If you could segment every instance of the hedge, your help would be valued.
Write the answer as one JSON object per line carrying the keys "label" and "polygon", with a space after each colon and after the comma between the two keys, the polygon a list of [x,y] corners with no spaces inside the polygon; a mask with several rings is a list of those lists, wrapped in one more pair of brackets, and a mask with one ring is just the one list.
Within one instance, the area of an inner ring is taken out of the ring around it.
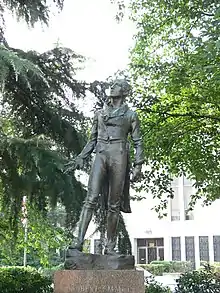
{"label": "hedge", "polygon": [[143,268],[148,271],[154,275],[163,275],[163,273],[184,273],[192,270],[192,265],[190,262],[184,261],[153,261],[149,264],[144,264],[138,265],[138,266]]}
{"label": "hedge", "polygon": [[193,293],[216,293],[220,292],[220,277],[218,273],[214,272],[212,267],[208,265],[206,267],[201,270],[196,270],[182,274],[178,280],[177,281],[177,287],[175,291],[175,293],[188,293],[192,292]]}
{"label": "hedge", "polygon": [[0,292],[3,293],[49,293],[53,292],[51,278],[44,276],[37,271],[36,269],[29,267],[26,268],[22,267],[0,267]]}

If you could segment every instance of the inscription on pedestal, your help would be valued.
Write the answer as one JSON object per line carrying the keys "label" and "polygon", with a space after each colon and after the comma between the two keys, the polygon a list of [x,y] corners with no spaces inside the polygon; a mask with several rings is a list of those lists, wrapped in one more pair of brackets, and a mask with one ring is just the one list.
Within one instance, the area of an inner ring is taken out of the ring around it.
{"label": "inscription on pedestal", "polygon": [[[93,292],[98,292],[115,293],[126,293],[128,292],[129,293],[133,291],[130,291],[130,288],[123,288],[119,286],[117,286],[117,284],[114,286],[110,286],[106,285],[100,286],[93,286]],[[88,292],[88,287],[82,286],[80,286],[78,290],[78,292],[84,292],[82,293]]]}
{"label": "inscription on pedestal", "polygon": [[144,277],[143,272],[139,271],[131,270],[119,270],[115,271],[95,270],[76,270],[72,271],[67,270],[56,272],[54,278],[54,293],[145,293],[144,281]]}

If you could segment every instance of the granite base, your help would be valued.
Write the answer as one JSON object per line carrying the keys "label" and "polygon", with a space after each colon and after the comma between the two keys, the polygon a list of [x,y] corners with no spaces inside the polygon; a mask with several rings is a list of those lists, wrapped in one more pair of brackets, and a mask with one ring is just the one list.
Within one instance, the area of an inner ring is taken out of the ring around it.
{"label": "granite base", "polygon": [[54,276],[54,293],[145,293],[144,279],[144,275],[142,271],[128,270],[69,270],[64,270],[62,271],[57,271]]}

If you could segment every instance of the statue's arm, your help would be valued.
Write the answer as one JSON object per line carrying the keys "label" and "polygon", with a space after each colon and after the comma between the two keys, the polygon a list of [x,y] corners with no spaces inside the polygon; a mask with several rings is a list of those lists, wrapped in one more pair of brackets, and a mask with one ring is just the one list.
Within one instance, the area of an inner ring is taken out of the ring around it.
{"label": "statue's arm", "polygon": [[135,150],[135,166],[140,165],[142,165],[144,161],[144,153],[142,141],[140,127],[140,122],[138,116],[136,112],[134,112],[131,119],[131,137],[133,141]]}
{"label": "statue's arm", "polygon": [[89,139],[87,143],[80,154],[79,157],[84,160],[88,158],[93,151],[97,143],[98,127],[98,117],[96,112],[93,119],[92,127],[91,132]]}

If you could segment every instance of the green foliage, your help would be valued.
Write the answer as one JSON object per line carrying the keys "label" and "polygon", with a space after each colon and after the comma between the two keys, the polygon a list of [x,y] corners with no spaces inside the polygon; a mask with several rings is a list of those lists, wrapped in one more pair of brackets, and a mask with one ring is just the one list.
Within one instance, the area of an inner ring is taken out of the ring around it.
{"label": "green foliage", "polygon": [[162,270],[162,273],[168,273],[172,271],[173,266],[172,262],[166,261],[153,261],[149,264],[153,267],[154,266],[156,267],[157,265],[160,269],[161,266]]}
{"label": "green foliage", "polygon": [[19,57],[17,53],[12,50],[11,50],[4,45],[0,45],[0,64],[1,68],[0,79],[0,85],[2,86],[2,90],[4,90],[4,86],[7,79],[8,81],[9,74],[12,74],[12,68],[14,74],[15,80],[18,80],[18,76],[20,76],[25,80],[26,80],[28,86],[30,87],[29,81],[27,78],[27,73],[31,72],[30,73],[39,77],[40,78],[46,83],[43,72],[39,69],[39,67],[34,64],[29,60]]}
{"label": "green foliage", "polygon": [[43,276],[34,269],[33,268],[11,267],[1,267],[0,270],[0,292],[5,293],[40,293],[45,292],[43,293],[48,293],[53,292],[52,284],[50,278]]}
{"label": "green foliage", "polygon": [[53,281],[53,277],[55,272],[60,270],[64,270],[64,265],[62,264],[60,265],[48,268],[42,268],[38,269],[38,272],[42,274],[42,275],[47,277],[51,279],[51,281]]}
{"label": "green foliage", "polygon": [[[66,48],[55,48],[42,54],[32,51],[26,52],[14,48],[10,48],[3,36],[4,26],[1,30],[0,62],[1,66],[0,85],[2,91],[0,100],[1,108],[0,134],[1,138],[0,153],[1,160],[0,185],[0,208],[4,213],[9,215],[10,223],[15,235],[22,199],[25,194],[28,198],[29,202],[40,210],[45,212],[49,204],[54,207],[57,202],[62,202],[67,209],[67,222],[73,227],[78,219],[85,192],[82,186],[76,179],[73,173],[68,175],[63,173],[64,165],[70,157],[77,155],[80,151],[84,142],[85,120],[76,105],[76,100],[84,97],[89,86],[82,82],[77,81],[74,77],[85,58]],[[51,4],[46,1],[20,1],[4,0],[0,5],[2,19],[7,8],[16,14],[19,18],[23,18],[28,24],[33,25],[38,21],[48,23]],[[63,0],[52,1],[62,10]]]}
{"label": "green foliage", "polygon": [[[53,252],[57,249],[65,249],[67,244],[70,240],[69,236],[63,227],[59,227],[54,223],[49,220],[48,217],[43,216],[36,208],[30,207],[28,204],[27,238],[25,241],[25,230],[21,221],[18,222],[17,238],[15,243],[13,230],[10,229],[9,221],[3,214],[0,218],[1,222],[5,224],[4,228],[0,227],[1,234],[0,235],[1,247],[0,256],[1,260],[0,263],[4,265],[23,265],[23,260],[24,248],[26,248],[27,254],[27,264],[32,266],[39,267],[40,265],[47,266],[51,265],[55,260],[54,258],[56,254]],[[63,262],[64,259],[60,259],[58,263]],[[19,216],[22,218],[22,215]]]}
{"label": "green foliage", "polygon": [[220,262],[215,262],[211,264],[208,263],[210,262],[203,261],[201,263],[200,261],[201,268],[200,266],[200,270],[203,270],[204,268],[205,267],[210,266],[211,270],[214,272],[219,274],[220,272]]}
{"label": "green foliage", "polygon": [[157,0],[151,1],[135,0],[130,2],[132,11],[131,16],[137,27],[136,42],[131,54],[131,73],[134,78],[134,84],[136,100],[136,105],[139,109],[143,130],[145,148],[146,162],[151,168],[146,171],[142,186],[146,191],[151,190],[154,196],[162,199],[161,208],[166,207],[166,199],[162,200],[164,195],[172,197],[173,193],[170,187],[170,176],[177,176],[184,174],[194,181],[197,193],[192,196],[191,208],[193,207],[197,199],[203,197],[205,204],[209,204],[214,200],[219,198],[220,183],[218,175],[220,171],[219,166],[219,126],[220,120],[219,97],[220,88],[219,75],[220,48],[219,44],[220,22],[220,5],[218,1],[163,1]]}
{"label": "green foliage", "polygon": [[116,5],[117,7],[117,11],[115,17],[115,18],[117,22],[121,22],[124,17],[126,8],[124,0],[110,0],[111,3]]}
{"label": "green foliage", "polygon": [[60,11],[63,7],[63,4],[64,0],[53,0],[53,2],[44,0],[37,0],[33,1],[27,0],[2,0],[0,6],[1,10],[5,11],[5,7],[11,11],[16,14],[19,20],[24,19],[29,25],[34,26],[35,23],[39,21],[45,24],[48,24],[49,20],[51,5],[51,4],[55,4]]}
{"label": "green foliage", "polygon": [[212,271],[209,266],[204,269],[206,270],[198,271],[194,271],[186,273],[180,277],[177,281],[177,284],[176,293],[186,293],[190,292],[197,293],[207,293],[205,292],[215,293],[220,291],[220,276]]}
{"label": "green foliage", "polygon": [[117,229],[117,234],[118,240],[117,245],[119,253],[123,255],[131,255],[132,253],[132,247],[128,232],[126,228],[126,227],[122,214],[120,214],[119,221]]}
{"label": "green foliage", "polygon": [[163,273],[184,273],[192,270],[192,265],[190,262],[184,261],[153,261],[149,264],[146,264],[138,265],[151,273],[156,276],[163,275]]}
{"label": "green foliage", "polygon": [[[9,215],[7,223],[11,223],[9,229],[14,236],[19,233],[19,222],[22,200],[24,194],[32,206],[46,214],[49,206],[55,207],[57,203],[62,203],[66,209],[66,222],[69,229],[69,235],[73,234],[72,230],[78,220],[85,194],[83,186],[76,180],[74,172],[68,175],[63,172],[65,164],[79,153],[85,143],[85,138],[87,122],[78,108],[79,101],[84,98],[88,91],[94,95],[102,102],[106,97],[104,91],[108,83],[96,81],[90,84],[78,81],[75,77],[76,72],[81,68],[85,58],[67,48],[57,47],[41,54],[34,51],[25,51],[10,47],[4,37],[4,25],[0,29],[0,63],[1,67],[0,80],[1,95],[0,100],[1,111],[0,132],[1,141],[0,146],[0,210],[5,214]],[[50,13],[53,9],[54,3],[60,11],[63,6],[63,0],[47,1],[43,0],[29,1],[2,0],[0,4],[0,17],[2,21],[7,8],[19,18],[25,20],[28,25],[32,26],[39,21],[48,25]],[[34,244],[40,247],[40,242],[36,240]],[[50,231],[46,227],[45,236]],[[44,252],[39,258],[44,258]]]}
{"label": "green foliage", "polygon": [[[65,205],[68,212],[67,221],[73,227],[78,219],[85,192],[73,173],[69,175],[63,173],[64,165],[70,157],[79,153],[83,144],[84,120],[82,115],[74,104],[76,99],[83,98],[86,90],[86,83],[81,83],[74,79],[74,74],[83,58],[77,55],[70,50],[63,48],[57,48],[42,54],[34,52],[25,52],[13,49],[20,58],[36,65],[45,77],[46,83],[38,74],[27,73],[29,85],[20,73],[16,79],[14,74],[9,74],[5,83],[1,102],[4,106],[1,112],[2,116],[1,121],[1,174],[2,198],[1,202],[3,210],[10,214],[15,221],[11,224],[16,225],[16,218],[19,212],[23,195],[27,195],[31,202],[41,210],[44,210],[49,202],[54,207],[59,200]],[[14,72],[13,66],[9,69]],[[76,59],[76,65],[72,62]]]}
{"label": "green foliage", "polygon": [[153,261],[149,264],[152,265],[163,265],[164,267],[164,271],[162,272],[173,273],[184,273],[192,270],[193,268],[193,266],[191,262],[189,261]]}
{"label": "green foliage", "polygon": [[164,286],[163,286],[154,280],[154,278],[150,278],[152,277],[148,278],[147,279],[147,284],[145,288],[145,292],[148,293],[171,293],[171,291],[168,287]]}
{"label": "green foliage", "polygon": [[162,276],[164,272],[168,272],[167,267],[166,267],[162,264],[149,264],[142,266],[142,267],[151,273],[156,276]]}

